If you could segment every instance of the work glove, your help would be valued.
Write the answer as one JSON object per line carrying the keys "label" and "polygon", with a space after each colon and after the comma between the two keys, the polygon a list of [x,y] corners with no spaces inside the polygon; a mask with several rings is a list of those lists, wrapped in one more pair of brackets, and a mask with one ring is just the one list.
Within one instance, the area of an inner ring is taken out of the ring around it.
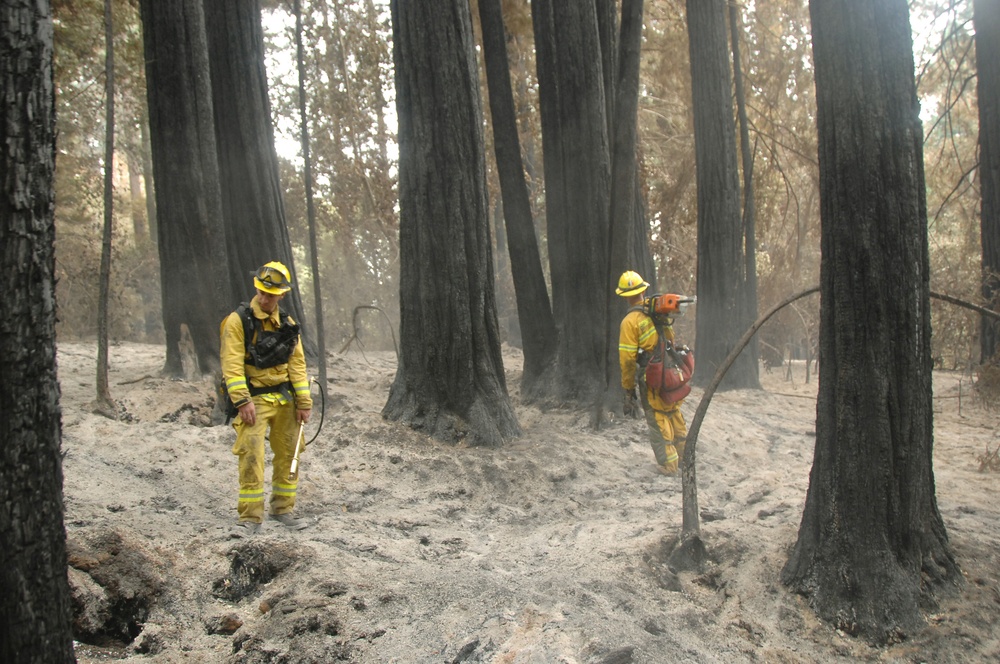
{"label": "work glove", "polygon": [[638,403],[634,388],[631,390],[625,390],[623,405],[623,414],[627,417],[638,417]]}

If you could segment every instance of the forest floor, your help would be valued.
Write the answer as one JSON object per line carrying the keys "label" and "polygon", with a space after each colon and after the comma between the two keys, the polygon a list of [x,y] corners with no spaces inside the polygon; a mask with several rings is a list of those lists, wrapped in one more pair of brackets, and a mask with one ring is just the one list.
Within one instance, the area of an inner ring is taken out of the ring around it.
{"label": "forest floor", "polygon": [[[802,662],[1000,662],[1000,502],[996,496],[998,473],[980,469],[984,453],[1000,444],[996,415],[973,397],[969,377],[946,372],[935,373],[935,473],[938,504],[966,581],[926,616],[926,628],[889,647],[873,648],[820,622],[803,598],[789,592],[778,579],[800,523],[814,447],[816,379],[806,384],[802,365],[761,375],[765,391],[732,391],[715,395],[696,444],[702,535],[712,559],[702,573],[674,572],[664,558],[681,525],[681,479],[657,474],[641,420],[619,420],[600,431],[591,430],[587,413],[526,407],[519,401],[520,352],[504,347],[506,378],[524,435],[498,450],[439,443],[380,416],[396,366],[393,353],[349,351],[329,358],[330,393],[322,429],[303,456],[297,513],[315,522],[310,529],[292,532],[271,521],[252,539],[233,539],[237,478],[231,426],[212,425],[213,381],[162,379],[163,347],[128,343],[111,347],[110,384],[122,414],[117,421],[93,414],[95,345],[59,343],[66,524],[78,632],[77,657],[83,663],[122,659],[149,662],[492,662],[513,663]],[[683,408],[689,420],[702,393],[696,388]],[[319,410],[306,433],[315,436]]]}

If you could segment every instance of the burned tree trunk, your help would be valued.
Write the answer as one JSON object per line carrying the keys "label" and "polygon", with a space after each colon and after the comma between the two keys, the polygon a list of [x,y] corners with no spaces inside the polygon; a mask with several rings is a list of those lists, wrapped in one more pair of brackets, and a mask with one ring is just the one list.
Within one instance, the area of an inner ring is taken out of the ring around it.
{"label": "burned tree trunk", "polygon": [[921,130],[915,85],[907,3],[902,0],[864,5],[840,0],[811,3],[817,100],[822,231],[820,355],[824,364],[819,383],[816,449],[798,540],[781,576],[787,585],[808,597],[819,616],[847,632],[881,644],[911,634],[923,626],[921,608],[933,604],[935,591],[962,581],[936,502],[932,462],[933,430],[929,265]]}
{"label": "burned tree trunk", "polygon": [[200,0],[170,3],[142,0],[140,4],[143,26],[151,147],[155,184],[158,248],[160,261],[163,321],[166,338],[165,373],[177,376],[182,372],[181,349],[182,325],[188,328],[202,372],[207,372],[219,366],[219,322],[232,303],[233,292],[228,270],[216,155],[206,37]]}
{"label": "burned tree trunk", "polygon": [[393,0],[391,5],[399,130],[400,270],[401,358],[383,415],[445,440],[495,446],[521,433],[506,389],[496,309],[487,202],[482,114],[469,5],[463,0]]}
{"label": "burned tree trunk", "polygon": [[0,397],[5,405],[0,427],[0,662],[75,662],[73,643],[62,495],[61,420],[55,353],[54,173],[55,157],[55,121],[53,67],[53,29],[48,1],[4,0],[0,5],[0,79],[5,85],[0,102],[0,264],[4,281],[4,314],[0,322]]}

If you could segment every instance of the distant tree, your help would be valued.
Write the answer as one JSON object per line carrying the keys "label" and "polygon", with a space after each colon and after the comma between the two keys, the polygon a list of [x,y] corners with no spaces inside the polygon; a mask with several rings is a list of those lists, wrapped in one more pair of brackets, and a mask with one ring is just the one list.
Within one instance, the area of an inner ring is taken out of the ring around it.
{"label": "distant tree", "polygon": [[534,394],[536,383],[553,359],[558,338],[545,281],[522,161],[507,51],[507,42],[500,0],[480,0],[479,7],[495,149],[509,254],[524,356],[521,388],[523,393]]}
{"label": "distant tree", "polygon": [[[744,330],[754,322],[749,316],[756,293],[750,292],[747,281],[744,231],[741,217],[740,192],[737,165],[732,83],[727,45],[725,0],[687,0],[687,6],[697,177],[698,214],[697,321],[698,382],[708,382]],[[751,350],[738,358],[723,384],[724,388],[759,388],[756,353]]]}
{"label": "distant tree", "polygon": [[174,2],[140,1],[146,59],[150,136],[157,203],[157,228],[166,351],[165,373],[178,376],[183,371],[181,355],[182,326],[187,326],[202,372],[209,372],[218,367],[219,321],[232,306],[234,289],[228,266],[222,214],[206,36],[200,0]]}
{"label": "distant tree", "polygon": [[98,346],[96,374],[96,409],[109,417],[115,417],[114,404],[110,393],[108,377],[109,366],[108,351],[108,320],[113,220],[113,190],[115,110],[114,99],[115,95],[113,22],[111,8],[111,0],[104,0],[105,70],[105,101],[106,107],[104,169],[103,226],[101,260],[99,274],[98,320]]}
{"label": "distant tree", "polygon": [[933,429],[929,264],[921,127],[915,85],[907,3],[903,0],[863,4],[842,0],[813,0],[810,6],[817,100],[822,234],[820,354],[823,368],[819,380],[815,455],[797,543],[781,574],[785,584],[808,597],[817,614],[839,629],[880,644],[911,634],[924,625],[920,610],[934,600],[934,593],[962,581],[936,502],[932,461]]}
{"label": "distant tree", "polygon": [[[1000,309],[1000,4],[994,0],[973,0],[974,15],[979,119],[979,172],[981,197],[981,217],[982,267],[983,277],[982,294],[985,305],[994,310]],[[995,356],[1000,345],[1000,324],[984,316],[981,320],[981,359],[985,363]]]}
{"label": "distant tree", "polygon": [[301,136],[300,141],[304,164],[304,184],[310,243],[309,248],[315,308],[316,334],[318,357],[325,360],[318,363],[319,384],[325,395],[328,390],[326,361],[324,315],[317,241],[316,220],[313,192],[313,181],[310,137],[306,96],[306,78],[303,49],[301,0],[294,0],[293,9],[296,25],[296,60],[298,79],[299,119]]}
{"label": "distant tree", "polygon": [[[750,131],[741,55],[740,50],[742,28],[741,7],[736,3],[730,3],[728,8],[733,69],[734,97],[736,103],[739,134],[739,151],[741,159],[743,192],[742,201],[742,223],[744,243],[746,289],[747,297],[743,300],[747,309],[746,316],[749,321],[756,320],[758,311],[757,298],[756,224],[754,193],[754,153],[750,140]],[[759,358],[758,344],[754,336],[748,345],[749,360],[752,366],[758,366]]]}
{"label": "distant tree", "polygon": [[[387,3],[312,0],[302,3],[303,61],[308,83],[305,90],[310,138],[310,155],[319,262],[323,280],[324,328],[329,339],[346,339],[353,334],[352,324],[358,323],[358,333],[368,348],[392,349],[392,330],[398,322],[398,218],[395,152],[388,149],[395,144],[395,126],[388,123],[392,85],[391,34]],[[286,216],[293,247],[309,245],[302,162],[279,155]],[[263,26],[270,53],[293,41],[292,23],[284,16],[288,3],[268,3],[264,9]],[[273,117],[290,118],[299,116],[298,92],[284,72],[269,72]],[[394,325],[385,325],[382,318],[373,314],[354,319],[350,311],[359,304],[378,306],[385,311]],[[297,128],[294,136],[282,133],[299,124],[285,121],[275,125],[276,138],[300,140]],[[268,20],[269,13],[282,20]]]}
{"label": "distant tree", "polygon": [[[98,277],[100,266],[103,174],[106,122],[104,0],[51,0],[54,29],[57,134],[59,138],[59,163],[55,183],[57,250],[56,279],[60,313],[57,326],[62,339],[77,337],[96,339],[98,314]],[[132,222],[128,219],[127,190],[118,186],[115,205],[113,260],[110,287],[111,306],[107,323],[110,339],[140,339],[144,334],[143,317],[148,313],[152,322],[152,339],[162,339],[159,287],[154,249],[148,244],[133,243]],[[125,154],[132,154],[131,145],[140,143],[138,117],[145,114],[146,96],[138,2],[115,0],[112,4],[114,26],[115,160],[119,165],[116,175],[121,175]]]}
{"label": "distant tree", "polygon": [[62,491],[60,390],[56,372],[54,222],[55,111],[53,69],[53,27],[48,1],[3,0],[0,4],[0,80],[5,85],[0,100],[0,265],[4,281],[4,314],[0,327],[0,393],[5,409],[0,424],[0,598],[0,661],[25,663],[74,662]]}
{"label": "distant tree", "polygon": [[494,279],[488,218],[482,114],[469,4],[464,0],[391,0],[398,123],[401,272],[400,280],[401,348],[399,365],[382,415],[444,439],[494,447],[521,433],[506,389],[494,292]]}
{"label": "distant tree", "polygon": [[[222,207],[228,254],[229,279],[240,299],[248,300],[254,293],[249,274],[268,261],[279,260],[293,270],[293,281],[298,285],[284,209],[270,108],[264,58],[264,47],[259,0],[226,1],[203,0],[208,41],[215,131],[222,196]],[[300,288],[293,288],[282,302],[282,306],[300,325],[306,322]],[[315,355],[311,334],[303,334],[310,356]]]}

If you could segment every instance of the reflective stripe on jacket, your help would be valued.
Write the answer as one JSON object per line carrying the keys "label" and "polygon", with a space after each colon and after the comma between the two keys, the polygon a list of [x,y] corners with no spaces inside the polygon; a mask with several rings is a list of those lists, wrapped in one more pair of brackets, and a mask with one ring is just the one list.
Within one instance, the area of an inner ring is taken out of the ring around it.
{"label": "reflective stripe on jacket", "polygon": [[[291,382],[297,410],[308,410],[313,408],[302,341],[300,337],[287,363],[264,369],[258,369],[247,361],[243,322],[235,310],[225,320],[222,326],[220,355],[223,377],[233,404],[239,404],[251,398],[246,380],[256,387],[274,386],[286,382]],[[260,320],[264,331],[275,331],[280,325],[279,308],[269,315],[261,309],[256,296],[250,302],[251,315]]]}
{"label": "reflective stripe on jacket", "polygon": [[[631,310],[623,319],[620,326],[619,355],[622,387],[626,390],[634,389],[636,382],[637,359],[639,350],[650,353],[654,350],[659,340],[659,337],[652,319],[640,310]],[[674,338],[672,326],[663,326],[664,334],[667,340],[672,342]]]}

